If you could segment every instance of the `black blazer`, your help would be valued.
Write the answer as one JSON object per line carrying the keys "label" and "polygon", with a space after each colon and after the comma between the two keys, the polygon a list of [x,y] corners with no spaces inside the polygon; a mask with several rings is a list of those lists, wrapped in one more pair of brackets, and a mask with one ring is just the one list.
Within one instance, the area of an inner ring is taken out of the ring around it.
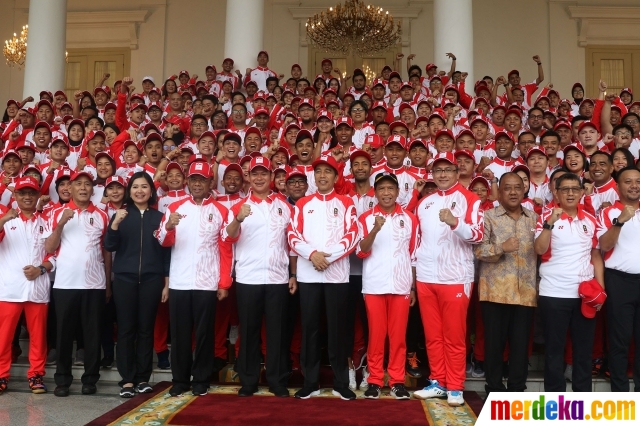
{"label": "black blazer", "polygon": [[120,224],[117,231],[111,228],[115,215],[111,220],[104,241],[104,248],[110,252],[115,252],[115,257],[112,268],[112,272],[121,279],[134,282],[140,282],[155,278],[159,276],[168,277],[170,268],[171,248],[162,247],[155,236],[164,215],[154,208],[149,208],[141,215],[140,210],[134,205],[125,207],[128,214]]}

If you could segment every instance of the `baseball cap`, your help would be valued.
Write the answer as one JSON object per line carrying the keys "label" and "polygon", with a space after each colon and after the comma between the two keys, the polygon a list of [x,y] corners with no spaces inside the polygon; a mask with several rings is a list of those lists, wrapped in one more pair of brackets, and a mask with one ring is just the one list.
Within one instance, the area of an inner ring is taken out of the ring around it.
{"label": "baseball cap", "polygon": [[546,152],[543,146],[534,146],[527,152],[526,157],[527,161],[529,158],[529,157],[535,153],[540,154],[546,156]]}
{"label": "baseball cap", "polygon": [[168,173],[172,170],[179,170],[182,175],[184,175],[184,171],[181,165],[178,163],[174,161],[171,161],[167,166],[165,170],[167,174]]}
{"label": "baseball cap", "polygon": [[471,151],[467,150],[457,150],[454,154],[454,156],[456,159],[461,156],[465,156],[472,159],[474,162],[475,165],[475,157],[473,153]]}
{"label": "baseball cap", "polygon": [[162,135],[161,135],[158,133],[151,133],[145,138],[143,146],[147,146],[145,145],[152,141],[160,141],[161,143],[163,142]]}
{"label": "baseball cap", "polygon": [[585,120],[579,125],[578,129],[578,133],[582,131],[584,127],[591,127],[599,131],[597,127],[593,122],[589,120]]}
{"label": "baseball cap", "polygon": [[449,129],[444,128],[444,129],[439,130],[436,134],[433,140],[436,141],[441,136],[447,136],[451,138],[452,140],[456,140],[455,139],[451,130]]}
{"label": "baseball cap", "polygon": [[430,69],[434,68],[438,68],[435,64],[431,63],[428,63],[425,68],[426,72],[427,71]]}
{"label": "baseball cap", "polygon": [[385,181],[389,181],[396,185],[397,186],[399,186],[398,179],[396,175],[392,173],[386,172],[377,173],[374,179],[374,188],[378,188],[376,187],[381,183]]}
{"label": "baseball cap", "polygon": [[348,116],[341,116],[336,122],[335,126],[336,128],[339,126],[344,124],[353,129],[354,126],[353,123],[352,119]]}
{"label": "baseball cap", "polygon": [[68,178],[70,179],[74,172],[70,168],[66,167],[62,167],[58,172],[55,182],[56,183],[63,179]]}
{"label": "baseball cap", "polygon": [[190,164],[187,177],[190,177],[196,175],[203,176],[201,177],[207,178],[211,177],[212,173],[210,164],[206,162],[197,161]]}
{"label": "baseball cap", "polygon": [[366,151],[362,150],[355,150],[354,152],[350,154],[350,161],[353,162],[355,158],[360,157],[365,157],[371,164],[371,157]]}
{"label": "baseball cap", "polygon": [[472,179],[469,185],[469,188],[471,188],[478,182],[484,185],[487,189],[488,190],[490,190],[491,186],[487,180],[487,179],[481,176],[477,176],[473,179]]}
{"label": "baseball cap", "polygon": [[87,177],[93,184],[93,176],[89,173],[85,171],[77,171],[73,173],[70,178],[71,181],[74,181],[78,179],[83,176]]}
{"label": "baseball cap", "polygon": [[338,165],[336,161],[333,156],[329,155],[323,155],[318,158],[311,164],[314,169],[318,166],[323,164],[328,166],[332,168],[338,173]]}
{"label": "baseball cap", "polygon": [[384,141],[382,137],[380,135],[376,134],[369,134],[365,139],[364,144],[368,144],[372,148],[378,148],[384,146]]}
{"label": "baseball cap", "polygon": [[290,171],[288,173],[286,177],[286,181],[290,180],[292,178],[297,176],[302,177],[306,180],[307,178],[306,174],[304,172],[301,168],[297,167],[292,167]]}
{"label": "baseball cap", "polygon": [[26,188],[30,188],[39,191],[40,189],[39,185],[35,178],[31,176],[24,176],[17,179],[16,178],[15,189],[17,191]]}
{"label": "baseball cap", "polygon": [[386,142],[386,146],[387,146],[393,143],[399,144],[402,148],[406,150],[407,148],[407,141],[405,137],[401,135],[390,135]]}
{"label": "baseball cap", "polygon": [[433,163],[431,164],[434,164],[439,161],[444,161],[448,162],[453,165],[457,165],[457,162],[453,153],[449,152],[439,152],[433,159]]}
{"label": "baseball cap", "polygon": [[389,125],[389,127],[391,132],[397,127],[403,127],[409,131],[407,124],[402,121],[398,120],[394,121]]}
{"label": "baseball cap", "polygon": [[495,138],[496,142],[498,140],[500,136],[505,136],[515,143],[515,139],[513,134],[511,132],[505,131],[504,130],[496,133]]}
{"label": "baseball cap", "polygon": [[233,163],[231,164],[229,164],[225,169],[223,175],[223,177],[229,172],[234,170],[240,173],[241,177],[244,173],[244,172],[239,164]]}
{"label": "baseball cap", "polygon": [[269,171],[271,171],[271,162],[266,158],[262,156],[257,156],[259,157],[253,157],[250,163],[249,170],[250,172],[254,170],[256,168],[263,168]]}
{"label": "baseball cap", "polygon": [[519,76],[519,71],[515,69],[511,70],[508,74],[508,76],[515,74]]}
{"label": "baseball cap", "polygon": [[594,318],[597,312],[597,308],[605,302],[607,295],[602,287],[594,277],[593,279],[586,281],[580,283],[578,291],[582,300],[581,309],[583,315],[588,318]]}
{"label": "baseball cap", "polygon": [[106,181],[105,182],[105,188],[108,187],[111,183],[115,183],[120,185],[126,188],[127,184],[127,181],[122,177],[120,176],[115,175],[108,177]]}

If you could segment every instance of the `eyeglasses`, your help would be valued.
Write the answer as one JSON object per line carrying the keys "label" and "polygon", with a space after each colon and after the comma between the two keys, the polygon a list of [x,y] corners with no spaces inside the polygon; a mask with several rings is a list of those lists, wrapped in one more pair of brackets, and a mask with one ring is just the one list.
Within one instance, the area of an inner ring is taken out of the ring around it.
{"label": "eyeglasses", "polygon": [[353,113],[354,112],[364,112],[364,109],[360,108],[354,108],[350,111]]}
{"label": "eyeglasses", "polygon": [[232,113],[235,114],[239,114],[244,113],[244,110],[232,110]]}
{"label": "eyeglasses", "polygon": [[290,181],[286,182],[292,186],[304,186],[307,182],[306,180],[298,179],[294,180],[288,180]]}
{"label": "eyeglasses", "polygon": [[449,174],[457,172],[458,169],[456,168],[449,168],[445,169],[435,169],[433,170],[433,174]]}
{"label": "eyeglasses", "polygon": [[192,126],[195,127],[206,127],[207,125],[207,123],[203,123],[197,122],[199,123],[192,123]]}
{"label": "eyeglasses", "polygon": [[630,125],[637,124],[640,122],[636,119],[629,119],[631,120],[627,120],[623,123],[626,124]]}
{"label": "eyeglasses", "polygon": [[174,146],[163,146],[163,150],[166,151],[172,151],[176,149],[178,147]]}
{"label": "eyeglasses", "polygon": [[573,93],[584,93],[584,91],[580,89],[575,89]]}
{"label": "eyeglasses", "polygon": [[578,193],[583,189],[579,187],[560,187],[562,188],[558,188],[558,189],[561,193],[566,195],[570,193]]}

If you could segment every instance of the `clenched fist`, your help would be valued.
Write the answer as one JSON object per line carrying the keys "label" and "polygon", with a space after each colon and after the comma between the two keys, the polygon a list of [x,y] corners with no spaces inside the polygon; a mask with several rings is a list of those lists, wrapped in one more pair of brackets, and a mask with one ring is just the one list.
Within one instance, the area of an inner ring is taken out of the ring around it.
{"label": "clenched fist", "polygon": [[179,213],[175,212],[170,214],[169,219],[165,228],[169,231],[173,230],[179,223],[181,219],[181,215]]}
{"label": "clenched fist", "polygon": [[450,226],[454,226],[458,224],[457,223],[458,219],[454,216],[450,209],[441,209],[439,213],[439,217],[440,221],[445,223]]}
{"label": "clenched fist", "polygon": [[240,210],[235,219],[241,222],[247,217],[251,214],[251,209],[250,205],[246,204],[243,204],[240,208]]}
{"label": "clenched fist", "polygon": [[519,240],[515,237],[511,237],[502,243],[502,248],[505,253],[509,253],[511,252],[518,251],[519,247]]}

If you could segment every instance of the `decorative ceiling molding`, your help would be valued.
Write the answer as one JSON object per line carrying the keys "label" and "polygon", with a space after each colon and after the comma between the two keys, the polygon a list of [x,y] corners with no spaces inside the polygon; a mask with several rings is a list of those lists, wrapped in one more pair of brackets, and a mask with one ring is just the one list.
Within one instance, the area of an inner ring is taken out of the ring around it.
{"label": "decorative ceiling molding", "polygon": [[578,47],[585,47],[589,45],[616,44],[623,45],[640,44],[640,34],[637,30],[640,20],[640,7],[623,7],[567,6],[568,15],[577,22],[578,28]]}
{"label": "decorative ceiling molding", "polygon": [[148,10],[127,11],[83,12],[67,12],[67,46],[71,48],[96,47],[96,43],[101,47],[122,47],[126,46],[133,50],[138,49],[138,33],[139,25],[145,22],[150,13]]}

